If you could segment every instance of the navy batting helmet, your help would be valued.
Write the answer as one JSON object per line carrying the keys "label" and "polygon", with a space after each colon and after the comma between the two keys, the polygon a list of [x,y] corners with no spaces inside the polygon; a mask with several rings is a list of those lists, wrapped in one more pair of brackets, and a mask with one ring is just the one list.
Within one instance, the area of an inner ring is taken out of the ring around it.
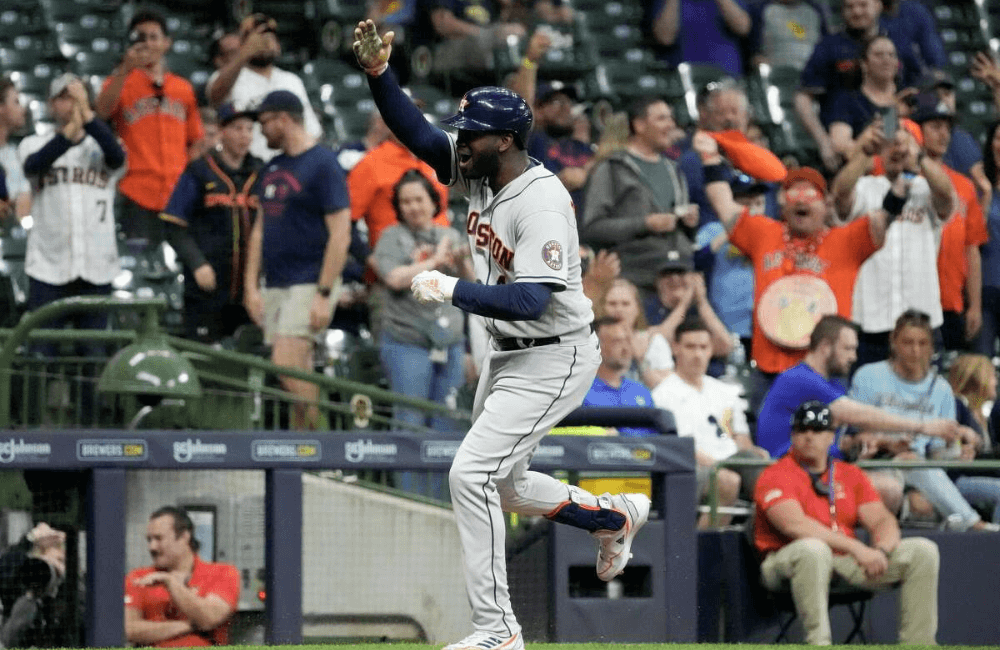
{"label": "navy batting helmet", "polygon": [[523,148],[531,128],[533,119],[531,109],[521,96],[506,88],[494,86],[486,86],[470,90],[461,100],[457,113],[453,116],[443,119],[443,123],[461,130],[478,131],[508,131],[514,134],[519,144]]}

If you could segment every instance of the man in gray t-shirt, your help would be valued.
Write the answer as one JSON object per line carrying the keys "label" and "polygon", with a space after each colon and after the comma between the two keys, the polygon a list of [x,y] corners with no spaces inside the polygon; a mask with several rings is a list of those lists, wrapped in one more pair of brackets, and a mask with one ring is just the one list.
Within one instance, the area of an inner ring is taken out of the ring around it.
{"label": "man in gray t-shirt", "polygon": [[606,249],[614,251],[621,260],[622,276],[634,283],[646,296],[654,293],[657,273],[670,251],[690,251],[691,241],[683,231],[685,227],[693,231],[699,220],[698,210],[688,204],[687,182],[675,164],[661,153],[672,144],[676,125],[669,105],[661,98],[647,97],[635,101],[628,110],[630,136],[623,150],[614,153],[595,165],[587,183],[581,241],[597,250]]}
{"label": "man in gray t-shirt", "polygon": [[773,67],[789,67],[801,70],[809,59],[817,42],[828,32],[827,9],[813,0],[765,0],[750,7],[751,29],[749,40],[753,63],[768,63]]}

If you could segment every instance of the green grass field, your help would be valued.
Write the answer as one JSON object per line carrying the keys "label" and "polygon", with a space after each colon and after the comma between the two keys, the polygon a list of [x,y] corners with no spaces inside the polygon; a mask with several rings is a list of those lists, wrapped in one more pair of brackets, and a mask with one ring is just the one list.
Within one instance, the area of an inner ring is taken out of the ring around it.
{"label": "green grass field", "polygon": [[[796,648],[810,648],[814,646],[786,644],[771,645],[767,644],[705,643],[526,643],[526,650],[616,650],[620,648],[630,650],[720,650],[727,648],[734,650],[768,650]],[[357,644],[306,645],[287,647],[299,650],[362,650],[427,650],[442,646],[419,643],[363,643]],[[832,646],[842,648],[865,648],[865,650],[880,650],[899,649],[898,645]],[[234,650],[260,650],[260,646],[251,646],[229,646]],[[982,646],[934,646],[940,648],[976,648]],[[920,646],[906,646],[914,649]]]}

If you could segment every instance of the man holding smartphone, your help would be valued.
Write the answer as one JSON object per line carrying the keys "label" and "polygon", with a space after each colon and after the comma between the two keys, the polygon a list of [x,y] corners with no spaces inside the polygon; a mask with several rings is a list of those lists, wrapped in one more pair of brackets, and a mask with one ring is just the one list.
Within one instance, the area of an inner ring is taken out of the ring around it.
{"label": "man holding smartphone", "polygon": [[158,215],[165,207],[175,184],[189,161],[189,150],[203,135],[203,128],[193,88],[187,80],[166,70],[163,60],[171,45],[165,18],[157,12],[144,10],[136,13],[129,24],[129,46],[121,63],[106,80],[95,102],[97,116],[111,124],[123,141],[128,152],[128,170],[119,185],[121,200],[118,214],[127,238],[157,248],[164,238],[163,224]]}
{"label": "man holding smartphone", "polygon": [[[231,102],[238,110],[253,109],[271,91],[284,90],[292,92],[298,97],[304,108],[303,116],[306,133],[315,140],[322,137],[322,128],[309,100],[303,83],[298,76],[274,65],[281,52],[281,47],[277,37],[277,23],[275,19],[262,13],[255,13],[244,18],[239,27],[240,48],[230,60],[210,77],[206,90],[208,101],[214,108],[225,102]],[[269,148],[259,126],[255,126],[250,152],[266,162],[278,154],[280,150]]]}
{"label": "man holding smartphone", "polygon": [[[888,358],[889,352],[889,336],[896,318],[908,309],[917,309],[930,315],[932,327],[938,331],[943,322],[937,263],[942,224],[951,216],[955,206],[953,185],[943,166],[923,151],[923,136],[918,125],[909,120],[900,120],[890,140],[886,135],[886,124],[877,118],[862,134],[856,152],[835,178],[832,186],[836,210],[841,220],[850,221],[880,208],[886,209],[889,220],[884,246],[861,267],[855,288],[852,320],[861,325],[857,366]],[[883,174],[873,173],[874,155],[880,155]]]}

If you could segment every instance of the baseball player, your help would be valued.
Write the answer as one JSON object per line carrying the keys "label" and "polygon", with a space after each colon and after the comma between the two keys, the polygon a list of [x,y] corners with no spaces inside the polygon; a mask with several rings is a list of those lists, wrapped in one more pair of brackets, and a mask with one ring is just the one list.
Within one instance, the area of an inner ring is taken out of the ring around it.
{"label": "baseball player", "polygon": [[388,31],[382,39],[370,19],[356,27],[354,51],[366,73],[376,103],[389,128],[408,148],[434,168],[441,183],[457,184],[471,195],[467,224],[477,284],[434,271],[417,274],[410,287],[419,301],[451,303],[466,311],[484,317],[492,342],[483,366],[473,410],[474,422],[456,454],[449,476],[455,514],[463,550],[467,589],[473,612],[474,633],[444,650],[521,650],[524,646],[521,629],[511,609],[506,577],[504,511],[540,516],[588,530],[599,542],[597,573],[608,582],[625,568],[634,536],[648,519],[650,499],[640,494],[594,495],[544,474],[528,471],[531,455],[550,428],[583,402],[600,362],[599,347],[591,326],[592,306],[582,291],[576,220],[570,197],[558,178],[526,154],[524,144],[532,122],[531,110],[520,96],[502,87],[481,87],[466,93],[456,114],[443,122],[458,129],[457,138],[429,124],[404,94],[387,65],[394,33]]}
{"label": "baseball player", "polygon": [[[28,237],[26,257],[26,272],[29,277],[29,295],[28,308],[32,310],[60,298],[83,295],[110,295],[111,282],[119,270],[113,208],[116,185],[125,168],[125,153],[109,127],[93,114],[83,82],[70,72],[57,77],[51,84],[49,106],[56,123],[56,133],[50,136],[30,135],[19,144],[18,155],[32,188],[33,226]],[[78,327],[103,328],[107,317],[102,314],[81,314],[75,318]]]}

